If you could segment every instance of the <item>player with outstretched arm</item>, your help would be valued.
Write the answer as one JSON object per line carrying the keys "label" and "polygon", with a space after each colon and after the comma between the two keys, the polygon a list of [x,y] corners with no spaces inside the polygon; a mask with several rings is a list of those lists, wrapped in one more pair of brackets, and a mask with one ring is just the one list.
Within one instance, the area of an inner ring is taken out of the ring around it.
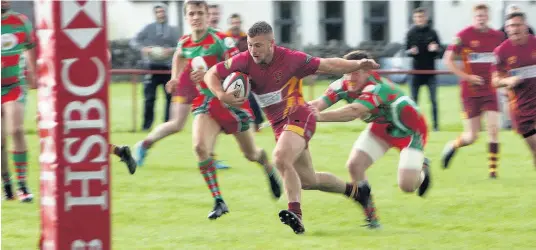
{"label": "player with outstretched arm", "polygon": [[276,45],[272,28],[268,23],[262,21],[256,23],[249,28],[247,41],[248,45],[248,51],[242,52],[223,62],[215,65],[205,74],[205,81],[212,92],[222,101],[232,106],[238,107],[245,102],[247,98],[235,97],[233,93],[223,91],[220,81],[235,71],[241,72],[249,75],[252,80],[251,88],[271,125],[276,137],[276,146],[273,153],[274,162],[282,176],[288,201],[288,210],[280,211],[279,216],[282,222],[290,226],[296,234],[306,231],[302,222],[301,199],[301,189],[322,191],[343,194],[359,202],[367,202],[370,191],[367,183],[347,183],[330,173],[315,172],[312,163],[311,155],[308,149],[308,143],[315,131],[316,125],[313,109],[303,98],[302,85],[302,78],[320,72],[335,74],[342,74],[351,72],[361,69],[369,69],[379,67],[374,61],[366,59],[357,61],[338,58],[331,58],[327,59],[314,57],[299,51],[292,50]]}

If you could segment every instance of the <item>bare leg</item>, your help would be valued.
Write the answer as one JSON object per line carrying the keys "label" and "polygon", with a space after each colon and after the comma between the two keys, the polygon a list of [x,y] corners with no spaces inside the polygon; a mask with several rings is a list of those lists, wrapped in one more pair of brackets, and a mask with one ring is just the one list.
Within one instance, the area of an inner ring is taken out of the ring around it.
{"label": "bare leg", "polygon": [[220,125],[210,116],[207,114],[199,114],[195,116],[193,123],[193,147],[198,160],[198,166],[211,193],[213,198],[215,199],[215,204],[213,209],[208,216],[209,219],[216,219],[229,211],[223,200],[220,190],[214,161],[211,156],[211,151],[214,147],[216,139],[221,129]]}
{"label": "bare leg", "polygon": [[249,161],[256,162],[262,166],[269,180],[270,186],[272,193],[275,198],[279,198],[281,194],[281,189],[279,179],[272,164],[269,161],[266,153],[264,149],[258,148],[255,144],[254,137],[252,129],[242,132],[238,133],[234,135],[244,155]]}
{"label": "bare leg", "polygon": [[469,145],[473,143],[477,140],[478,136],[481,126],[480,120],[480,116],[479,116],[464,120],[464,131],[456,140],[448,142],[445,146],[442,157],[443,164],[443,168],[448,168],[449,165],[457,149]]}
{"label": "bare leg", "polygon": [[153,144],[162,139],[170,135],[177,133],[183,129],[188,117],[191,108],[191,104],[185,104],[174,102],[173,101],[171,109],[171,118],[169,121],[159,125],[153,130],[149,134],[146,139],[137,143],[135,147],[135,157],[137,161],[137,165],[142,167],[148,150]]}
{"label": "bare leg", "polygon": [[2,106],[3,111],[6,122],[7,132],[12,139],[13,148],[12,155],[16,170],[18,189],[19,187],[19,199],[24,202],[30,202],[34,197],[29,193],[26,180],[27,180],[27,146],[24,131],[24,102],[16,101],[5,103]]}

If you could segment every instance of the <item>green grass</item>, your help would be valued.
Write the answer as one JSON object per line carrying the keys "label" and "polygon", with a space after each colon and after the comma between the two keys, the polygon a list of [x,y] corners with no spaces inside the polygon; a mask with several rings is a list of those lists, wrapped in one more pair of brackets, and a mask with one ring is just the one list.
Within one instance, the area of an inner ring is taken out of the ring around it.
{"label": "green grass", "polygon": [[[114,157],[112,167],[113,249],[361,249],[536,249],[536,190],[534,186],[536,175],[528,149],[520,137],[509,131],[501,133],[500,179],[492,181],[487,178],[487,145],[485,132],[476,144],[460,150],[449,170],[440,170],[439,159],[443,145],[461,132],[461,126],[458,87],[441,87],[439,91],[440,98],[441,132],[430,133],[426,154],[433,159],[433,186],[427,198],[422,199],[413,194],[402,193],[397,186],[397,152],[391,151],[368,171],[383,228],[373,232],[360,227],[363,219],[361,210],[350,201],[340,196],[313,191],[303,192],[303,207],[307,234],[298,237],[277,219],[277,211],[286,208],[286,198],[274,202],[271,198],[261,168],[244,160],[232,136],[221,136],[215,152],[234,168],[218,173],[220,185],[231,212],[216,221],[210,221],[205,217],[212,206],[212,199],[197,169],[197,164],[191,149],[191,129],[189,124],[184,132],[159,142],[150,153],[145,166],[132,176],[128,175],[124,166]],[[320,171],[329,171],[348,180],[345,164],[350,148],[364,126],[360,121],[342,124],[320,124],[311,145],[315,168]],[[2,202],[2,249],[35,249],[39,236],[39,200],[32,204],[21,204],[17,202]],[[111,88],[111,109],[112,142],[131,145],[144,137],[145,133],[127,133],[131,126],[131,88],[123,84],[114,84]],[[39,187],[37,157],[39,146],[37,134],[28,135],[30,156],[30,187],[38,194]],[[259,145],[271,152],[275,144],[272,132],[268,128],[255,137]],[[32,93],[28,106],[26,125],[28,131],[35,131],[35,92]],[[422,106],[429,118],[428,94],[426,88],[421,94]],[[159,101],[157,119],[161,121],[163,103]],[[314,94],[320,95],[326,85],[315,87]],[[137,110],[142,112],[140,96]]]}

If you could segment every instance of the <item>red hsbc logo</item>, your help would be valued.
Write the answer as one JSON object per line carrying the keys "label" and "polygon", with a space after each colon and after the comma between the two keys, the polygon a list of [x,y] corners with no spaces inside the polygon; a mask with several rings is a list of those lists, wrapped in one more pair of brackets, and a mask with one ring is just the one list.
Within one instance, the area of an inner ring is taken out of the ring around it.
{"label": "red hsbc logo", "polygon": [[105,1],[37,1],[35,7],[37,11],[38,28],[37,33],[40,40],[39,79],[39,122],[41,141],[41,156],[42,172],[41,177],[43,230],[41,249],[110,249],[110,231],[109,153],[108,72]]}

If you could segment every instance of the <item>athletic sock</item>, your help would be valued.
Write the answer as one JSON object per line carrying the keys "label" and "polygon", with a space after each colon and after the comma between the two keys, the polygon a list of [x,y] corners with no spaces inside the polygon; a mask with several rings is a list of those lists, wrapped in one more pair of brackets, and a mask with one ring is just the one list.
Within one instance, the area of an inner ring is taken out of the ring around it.
{"label": "athletic sock", "polygon": [[490,174],[495,175],[498,163],[499,153],[499,143],[489,143],[489,149],[488,147],[489,153],[489,168]]}
{"label": "athletic sock", "polygon": [[9,173],[2,173],[2,183],[4,187],[9,186],[11,186],[11,177]]}
{"label": "athletic sock", "polygon": [[202,174],[207,185],[212,194],[213,198],[217,200],[223,200],[220,192],[218,183],[217,179],[216,170],[213,159],[211,158],[210,158],[206,160],[198,163],[199,168],[201,173]]}
{"label": "athletic sock", "polygon": [[16,170],[17,181],[19,188],[21,188],[26,187],[27,167],[27,151],[23,151],[17,152],[13,151],[15,152],[12,152],[13,159]]}
{"label": "athletic sock", "polygon": [[344,195],[353,199],[357,199],[358,197],[358,189],[357,184],[353,183],[346,183],[346,188],[344,194]]}
{"label": "athletic sock", "polygon": [[114,154],[119,157],[121,156],[121,151],[119,146],[112,144],[110,144],[110,152]]}
{"label": "athletic sock", "polygon": [[148,149],[152,146],[153,142],[152,140],[148,139],[144,139],[142,142],[142,146],[144,149]]}
{"label": "athletic sock", "polygon": [[293,213],[297,215],[301,220],[302,218],[302,212],[300,207],[300,203],[298,202],[289,202],[288,205],[288,210]]}

